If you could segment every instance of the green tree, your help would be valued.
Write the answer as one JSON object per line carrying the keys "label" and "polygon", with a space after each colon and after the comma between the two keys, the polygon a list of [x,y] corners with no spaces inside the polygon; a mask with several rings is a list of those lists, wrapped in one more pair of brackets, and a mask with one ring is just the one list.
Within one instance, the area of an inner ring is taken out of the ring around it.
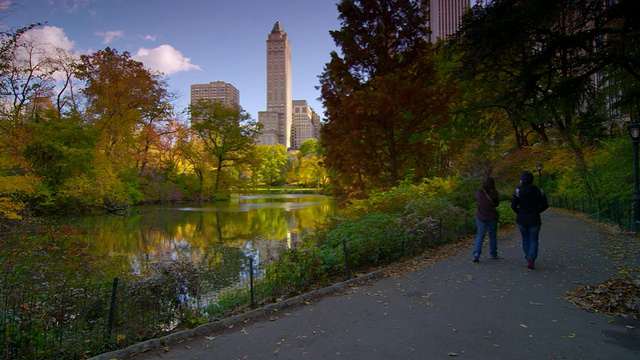
{"label": "green tree", "polygon": [[281,184],[284,183],[286,170],[290,162],[286,148],[281,143],[274,146],[270,145],[258,145],[256,148],[256,153],[259,160],[254,171],[254,175],[257,181],[271,185]]}
{"label": "green tree", "polygon": [[297,178],[297,181],[308,186],[313,186],[317,188],[320,188],[325,186],[328,180],[328,175],[326,170],[323,166],[322,159],[320,156],[311,154],[304,157],[300,158],[295,170]]}
{"label": "green tree", "polygon": [[185,170],[195,175],[197,179],[197,185],[194,190],[194,198],[199,201],[205,196],[205,178],[209,172],[208,171],[211,161],[209,153],[205,150],[203,142],[198,137],[195,133],[191,132],[194,136],[188,136],[180,140],[177,145],[184,164]]}
{"label": "green tree", "polygon": [[228,107],[217,101],[200,100],[189,107],[193,129],[207,154],[211,156],[212,167],[215,172],[215,177],[213,191],[217,195],[221,189],[223,177],[223,170],[241,166],[250,163],[252,152],[260,127],[258,123],[249,116],[240,106]]}
{"label": "green tree", "polygon": [[291,169],[287,176],[288,182],[295,182],[303,184],[307,186],[313,186],[317,188],[324,187],[329,180],[327,170],[323,167],[322,149],[319,143],[314,139],[306,139],[301,145],[299,151],[295,152],[296,156],[294,164],[292,164]]}
{"label": "green tree", "polygon": [[299,157],[304,157],[311,154],[318,154],[319,150],[319,145],[318,143],[315,139],[311,138],[302,142],[300,146],[299,153]]}
{"label": "green tree", "polygon": [[455,93],[454,88],[437,74],[434,58],[434,46],[426,41],[429,35],[426,6],[423,2],[408,0],[370,1],[343,0],[338,5],[342,26],[340,30],[330,32],[337,46],[341,48],[341,55],[334,51],[321,76],[321,97],[326,110],[327,122],[321,130],[321,141],[324,153],[324,164],[332,173],[332,179],[342,191],[360,191],[373,188],[394,186],[411,173],[420,178],[430,175],[440,159],[446,155],[441,150],[436,130],[449,119],[448,111]]}

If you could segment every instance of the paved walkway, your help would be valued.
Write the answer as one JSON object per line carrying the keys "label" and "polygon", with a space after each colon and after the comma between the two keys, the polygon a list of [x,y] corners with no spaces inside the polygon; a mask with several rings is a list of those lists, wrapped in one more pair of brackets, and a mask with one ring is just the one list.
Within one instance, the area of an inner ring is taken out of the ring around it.
{"label": "paved walkway", "polygon": [[[613,240],[617,236],[610,229],[550,208],[543,216],[539,257],[535,270],[528,270],[521,254],[518,234],[515,230],[503,231],[499,237],[499,249],[502,259],[490,261],[485,253],[479,263],[472,263],[470,252],[472,242],[449,250],[453,256],[435,255],[435,259],[420,260],[402,268],[393,268],[378,278],[355,282],[333,289],[329,294],[240,323],[212,333],[203,333],[203,329],[184,332],[181,337],[194,336],[177,343],[170,343],[133,356],[134,360],[167,359],[422,359],[564,359],[640,359],[640,321],[587,312],[576,307],[564,299],[566,291],[588,284],[596,284],[615,275],[619,266],[640,266],[640,253],[631,256]],[[114,359],[140,349],[103,354],[97,358]],[[639,240],[625,239],[624,247]]]}

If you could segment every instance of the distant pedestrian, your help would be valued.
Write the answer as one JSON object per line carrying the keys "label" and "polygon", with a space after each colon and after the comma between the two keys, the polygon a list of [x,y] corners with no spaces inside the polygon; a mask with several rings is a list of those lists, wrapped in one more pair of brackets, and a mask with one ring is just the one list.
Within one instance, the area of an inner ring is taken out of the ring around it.
{"label": "distant pedestrian", "polygon": [[538,248],[539,232],[542,224],[540,214],[548,208],[548,202],[546,196],[542,190],[533,184],[534,176],[531,172],[526,171],[521,174],[520,179],[521,184],[515,191],[512,197],[511,203],[511,207],[516,214],[516,222],[521,234],[523,251],[529,269],[534,269],[538,253]]}
{"label": "distant pedestrian", "polygon": [[473,261],[478,262],[482,252],[483,243],[485,235],[488,231],[489,243],[489,254],[491,259],[498,259],[497,240],[498,213],[497,208],[499,204],[499,195],[495,187],[495,180],[491,177],[487,177],[482,181],[482,186],[475,191],[475,197],[477,205],[476,214],[477,233],[472,251],[473,253]]}

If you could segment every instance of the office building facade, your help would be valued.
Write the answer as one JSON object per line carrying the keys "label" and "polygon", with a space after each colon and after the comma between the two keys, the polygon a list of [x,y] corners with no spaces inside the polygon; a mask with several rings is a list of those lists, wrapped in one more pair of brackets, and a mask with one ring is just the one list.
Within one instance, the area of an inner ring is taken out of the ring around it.
{"label": "office building facade", "polygon": [[292,149],[299,149],[303,141],[310,139],[318,140],[320,117],[308,104],[306,100],[293,100],[292,104],[293,112],[292,135]]}
{"label": "office building facade", "polygon": [[430,27],[432,32],[430,41],[436,42],[438,38],[445,39],[457,31],[461,24],[463,14],[470,6],[470,0],[429,0],[430,8]]}
{"label": "office building facade", "polygon": [[281,122],[282,114],[276,111],[258,111],[258,120],[262,125],[263,127],[258,138],[258,143],[262,145],[269,145],[274,146],[281,143],[278,129]]}
{"label": "office building facade", "polygon": [[195,84],[191,85],[191,92],[190,100],[192,104],[196,103],[199,100],[208,100],[221,102],[223,104],[228,107],[237,107],[240,103],[240,95],[238,89],[233,86],[232,84],[220,81],[203,84]]}

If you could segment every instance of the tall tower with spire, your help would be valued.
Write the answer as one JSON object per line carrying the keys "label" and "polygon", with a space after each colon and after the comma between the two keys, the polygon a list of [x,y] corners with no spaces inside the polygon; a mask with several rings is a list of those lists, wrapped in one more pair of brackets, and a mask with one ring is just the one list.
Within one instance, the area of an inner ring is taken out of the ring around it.
{"label": "tall tower with spire", "polygon": [[291,46],[287,35],[279,21],[277,21],[274,26],[266,41],[267,49],[266,61],[267,69],[266,93],[267,97],[267,111],[258,113],[258,120],[264,124],[261,140],[261,143],[271,143],[277,140],[277,143],[283,144],[287,149],[291,147],[292,109],[292,73]]}

